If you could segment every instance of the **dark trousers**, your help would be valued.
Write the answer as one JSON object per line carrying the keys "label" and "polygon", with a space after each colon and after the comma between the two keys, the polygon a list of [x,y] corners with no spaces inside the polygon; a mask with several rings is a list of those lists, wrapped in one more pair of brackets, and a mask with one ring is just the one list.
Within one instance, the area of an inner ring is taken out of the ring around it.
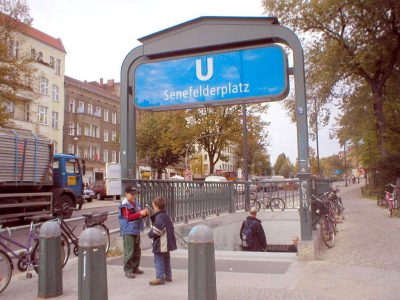
{"label": "dark trousers", "polygon": [[139,266],[140,262],[141,253],[140,242],[140,234],[138,235],[125,235],[123,236],[124,258],[124,271],[127,272],[136,272]]}

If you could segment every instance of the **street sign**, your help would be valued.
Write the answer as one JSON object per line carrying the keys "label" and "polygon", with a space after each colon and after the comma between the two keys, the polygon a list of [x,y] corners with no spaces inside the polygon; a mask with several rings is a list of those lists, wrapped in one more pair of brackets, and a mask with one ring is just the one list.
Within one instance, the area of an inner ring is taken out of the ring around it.
{"label": "street sign", "polygon": [[249,101],[258,102],[269,100],[278,100],[287,96],[288,88],[287,60],[283,49],[277,45],[271,45],[262,47],[215,53],[174,59],[162,60],[141,64],[135,69],[134,103],[140,109],[165,110],[179,107],[184,108],[203,105],[209,103],[245,103]]}

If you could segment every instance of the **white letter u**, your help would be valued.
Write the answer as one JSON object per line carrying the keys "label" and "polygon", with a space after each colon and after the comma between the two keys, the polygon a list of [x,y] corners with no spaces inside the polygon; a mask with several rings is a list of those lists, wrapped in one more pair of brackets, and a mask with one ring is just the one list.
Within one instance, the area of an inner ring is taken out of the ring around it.
{"label": "white letter u", "polygon": [[197,59],[196,62],[196,75],[198,79],[202,81],[206,81],[210,79],[213,75],[213,58],[207,58],[207,74],[204,76],[202,73],[201,59]]}

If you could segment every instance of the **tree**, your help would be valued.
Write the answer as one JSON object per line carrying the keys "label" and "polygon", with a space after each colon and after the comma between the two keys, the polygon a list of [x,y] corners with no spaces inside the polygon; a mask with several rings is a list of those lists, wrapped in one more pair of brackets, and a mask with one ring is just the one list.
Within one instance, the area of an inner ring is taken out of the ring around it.
{"label": "tree", "polygon": [[315,97],[319,102],[319,107],[346,94],[352,94],[355,87],[361,85],[368,88],[371,100],[370,108],[373,113],[374,131],[379,155],[384,158],[388,156],[387,142],[389,137],[387,116],[385,114],[385,107],[390,100],[386,91],[389,80],[395,76],[400,67],[400,3],[396,0],[377,0],[365,1],[355,0],[341,1],[321,0],[317,1],[299,0],[264,0],[263,4],[267,13],[280,17],[283,24],[288,25],[296,31],[307,35],[308,41],[306,52],[308,81],[313,88]]}
{"label": "tree", "polygon": [[25,1],[21,0],[0,0],[0,92],[0,127],[11,127],[12,123],[10,119],[10,115],[7,111],[6,107],[10,105],[14,105],[16,101],[20,98],[23,93],[27,94],[32,99],[35,95],[32,88],[35,69],[33,66],[33,61],[30,57],[30,53],[21,53],[20,48],[24,41],[24,34],[32,20],[29,15],[29,9]]}
{"label": "tree", "polygon": [[237,142],[241,133],[240,110],[240,106],[219,106],[217,107],[208,107],[197,109],[192,109],[187,112],[187,116],[188,126],[191,133],[191,139],[196,141],[208,154],[210,165],[209,173],[213,174],[215,165],[219,160],[228,161],[228,157],[225,157],[221,152],[228,146]]}
{"label": "tree", "polygon": [[277,159],[274,165],[275,174],[278,175],[284,176],[285,178],[289,178],[292,172],[293,167],[288,157],[283,153],[281,153],[277,158]]}
{"label": "tree", "polygon": [[137,131],[137,144],[138,154],[140,158],[145,160],[153,169],[157,170],[157,178],[160,179],[162,174],[167,166],[177,164],[184,160],[186,152],[187,142],[189,139],[189,134],[187,128],[186,120],[184,112],[179,111],[177,112],[163,112],[153,113],[147,112],[142,114],[141,118],[141,122]]}

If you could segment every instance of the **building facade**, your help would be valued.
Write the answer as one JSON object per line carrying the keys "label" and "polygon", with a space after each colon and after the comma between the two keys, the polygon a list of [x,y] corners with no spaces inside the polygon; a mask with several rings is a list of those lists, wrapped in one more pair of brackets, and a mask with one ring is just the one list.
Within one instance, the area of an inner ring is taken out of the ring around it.
{"label": "building facade", "polygon": [[10,41],[9,50],[15,56],[27,55],[33,59],[35,71],[33,82],[30,82],[33,88],[34,93],[18,93],[19,98],[15,102],[7,104],[7,109],[16,128],[28,130],[53,141],[55,153],[61,151],[63,144],[63,130],[64,90],[65,50],[61,39],[52,37],[32,27],[25,25],[21,25],[25,27],[23,33],[15,33],[13,40]]}
{"label": "building facade", "polygon": [[109,162],[120,163],[120,154],[119,135],[120,129],[119,106],[119,97],[96,84],[84,82],[65,76],[65,86],[64,133],[64,153],[73,153],[86,160],[86,174],[84,178],[85,183],[92,184],[97,179],[104,178],[105,168],[105,164]]}

